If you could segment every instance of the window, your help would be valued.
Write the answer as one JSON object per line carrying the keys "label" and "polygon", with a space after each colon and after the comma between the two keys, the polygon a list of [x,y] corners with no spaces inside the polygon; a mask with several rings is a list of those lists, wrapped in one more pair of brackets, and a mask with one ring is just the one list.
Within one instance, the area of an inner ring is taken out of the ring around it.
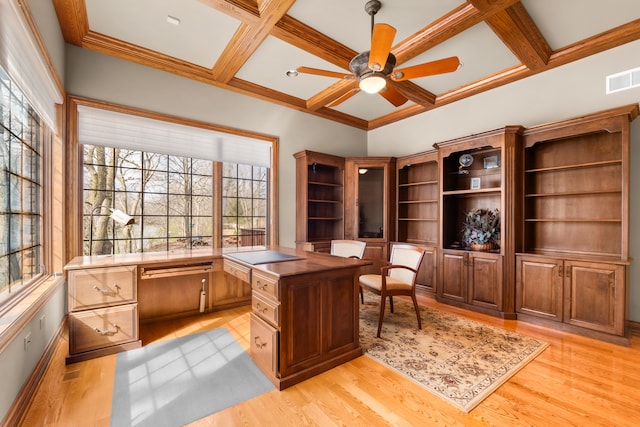
{"label": "window", "polygon": [[[93,255],[140,252],[163,251],[194,246],[210,245],[212,237],[212,161],[98,146],[86,145],[84,149],[84,175],[83,180],[84,200],[83,217],[84,253]],[[111,209],[116,209],[133,217],[133,224],[121,224],[111,218]]]}
{"label": "window", "polygon": [[77,132],[70,136],[72,145],[79,147],[82,154],[76,173],[82,184],[82,193],[73,198],[78,220],[74,220],[72,240],[78,242],[75,250],[77,254],[91,255],[165,251],[184,248],[209,247],[214,248],[278,244],[275,229],[277,212],[272,212],[276,204],[272,183],[277,180],[277,138],[120,106],[115,106],[74,97],[69,97],[70,117],[77,117]]}
{"label": "window", "polygon": [[43,130],[40,119],[23,94],[11,80],[2,68],[0,68],[0,113],[1,119],[0,132],[1,136],[0,145],[0,301],[5,300],[24,289],[43,273],[42,250],[42,168]]}
{"label": "window", "polygon": [[239,246],[253,246],[265,244],[267,217],[267,168],[256,166],[225,163],[223,169],[222,177],[223,199],[223,226],[222,235],[224,247]]}

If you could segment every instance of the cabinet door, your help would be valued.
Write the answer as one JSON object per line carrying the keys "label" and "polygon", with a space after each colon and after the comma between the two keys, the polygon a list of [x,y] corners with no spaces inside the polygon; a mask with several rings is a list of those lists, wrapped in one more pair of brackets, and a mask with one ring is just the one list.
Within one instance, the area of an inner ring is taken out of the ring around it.
{"label": "cabinet door", "polygon": [[417,275],[416,282],[418,287],[427,291],[434,292],[436,291],[436,279],[435,275],[436,271],[436,247],[424,247],[424,256]]}
{"label": "cabinet door", "polygon": [[625,299],[625,267],[620,265],[593,263],[573,261],[565,261],[565,292],[569,299],[565,307],[565,322],[574,325],[588,328],[593,330],[620,335],[624,335]]}
{"label": "cabinet door", "polygon": [[525,256],[518,256],[516,267],[516,312],[549,319],[556,321],[562,321],[563,311],[563,281],[562,276],[563,266],[562,261],[552,258],[529,258]]}
{"label": "cabinet door", "polygon": [[490,256],[486,254],[470,252],[468,256],[468,269],[469,303],[478,306],[498,310],[502,310],[502,290],[503,286],[502,273],[502,258],[498,256]]}
{"label": "cabinet door", "polygon": [[466,302],[467,279],[466,258],[467,256],[465,252],[451,251],[444,250],[442,257],[442,261],[441,286],[439,286],[438,295],[444,298],[462,302]]}

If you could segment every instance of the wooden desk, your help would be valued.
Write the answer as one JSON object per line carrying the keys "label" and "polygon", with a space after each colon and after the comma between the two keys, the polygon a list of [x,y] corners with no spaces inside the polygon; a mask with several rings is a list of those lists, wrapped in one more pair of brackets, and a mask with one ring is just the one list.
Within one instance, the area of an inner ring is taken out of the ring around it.
{"label": "wooden desk", "polygon": [[[69,276],[69,309],[70,351],[67,364],[140,346],[138,323],[164,318],[198,314],[199,296],[203,279],[207,279],[205,312],[252,303],[251,326],[251,357],[278,389],[283,389],[362,355],[359,340],[358,274],[360,268],[368,262],[279,247],[255,247],[230,250],[204,249],[167,252],[74,258],[65,268]],[[293,260],[253,264],[232,255],[267,250],[297,257]]]}
{"label": "wooden desk", "polygon": [[224,255],[227,272],[235,271],[238,276],[250,281],[252,289],[252,302],[250,347],[251,357],[278,389],[284,389],[327,370],[360,356],[362,352],[359,342],[359,290],[358,278],[360,267],[369,263],[359,260],[336,257],[324,254],[275,247],[278,253],[299,257],[299,259],[254,264],[238,259],[237,254],[229,253]]}

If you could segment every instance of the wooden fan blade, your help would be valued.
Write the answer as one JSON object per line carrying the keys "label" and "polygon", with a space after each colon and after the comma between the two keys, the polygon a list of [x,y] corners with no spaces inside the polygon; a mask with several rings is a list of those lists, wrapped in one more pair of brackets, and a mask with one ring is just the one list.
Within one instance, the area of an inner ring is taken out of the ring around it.
{"label": "wooden fan blade", "polygon": [[410,79],[451,72],[457,70],[460,65],[460,61],[456,56],[442,59],[436,61],[430,62],[395,70],[390,74],[390,78],[395,81],[401,81]]}
{"label": "wooden fan blade", "polygon": [[329,107],[333,107],[338,105],[349,99],[360,91],[358,88],[354,88],[330,103],[325,106]]}
{"label": "wooden fan blade", "polygon": [[380,71],[384,69],[387,61],[396,32],[395,28],[387,24],[375,24],[374,27],[371,41],[371,45],[368,64],[368,68],[374,71]]}
{"label": "wooden fan blade", "polygon": [[408,99],[392,86],[388,84],[378,93],[382,96],[388,101],[395,106],[398,107],[406,103]]}
{"label": "wooden fan blade", "polygon": [[353,75],[325,70],[302,66],[297,68],[296,71],[300,73],[316,75],[337,78],[341,79],[346,78],[355,78]]}

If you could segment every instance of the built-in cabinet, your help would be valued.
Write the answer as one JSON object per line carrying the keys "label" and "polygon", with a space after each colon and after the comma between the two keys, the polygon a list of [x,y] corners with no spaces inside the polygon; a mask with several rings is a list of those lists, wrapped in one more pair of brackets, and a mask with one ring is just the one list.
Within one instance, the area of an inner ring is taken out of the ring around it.
{"label": "built-in cabinet", "polygon": [[636,105],[611,110],[579,118],[532,128],[524,131],[524,183],[522,220],[523,224],[523,251],[517,255],[517,269],[516,306],[519,318],[541,322],[557,322],[564,329],[615,341],[626,342],[627,330],[625,323],[628,307],[628,268],[630,261],[628,254],[629,222],[629,124],[639,113]]}
{"label": "built-in cabinet", "polygon": [[395,237],[395,210],[393,206],[395,199],[395,157],[341,157],[310,151],[302,151],[295,154],[296,162],[296,249],[318,252],[330,252],[330,242],[334,239],[351,239],[365,241],[367,245],[364,256],[373,259],[388,259],[388,248],[390,240]]}
{"label": "built-in cabinet", "polygon": [[364,257],[372,259],[388,259],[388,248],[390,240],[395,236],[395,210],[393,206],[395,199],[395,187],[396,159],[392,157],[347,157],[345,163],[345,238],[364,241],[367,245],[365,249]]}
{"label": "built-in cabinet", "polygon": [[[511,126],[435,144],[433,150],[398,158],[395,162],[395,182],[389,180],[378,193],[359,186],[365,169],[392,167],[392,158],[353,158],[345,161],[344,238],[368,240],[368,247],[388,255],[388,246],[394,242],[413,244],[425,249],[426,256],[417,277],[420,290],[433,294],[439,301],[503,318],[516,318],[624,344],[629,342],[627,329],[629,257],[629,166],[630,122],[638,116],[638,105],[634,104],[581,117],[529,128]],[[465,214],[475,208],[499,211],[500,219],[500,236],[494,248],[476,251],[466,245],[460,235]],[[389,212],[383,226],[370,227],[362,205],[375,203],[377,212]],[[306,212],[298,208],[298,228],[313,226]],[[305,188],[307,170],[299,165],[298,180]],[[370,193],[379,198],[371,201],[362,198]],[[389,200],[395,200],[395,205],[390,209]]]}
{"label": "built-in cabinet", "polygon": [[137,285],[136,278],[136,265],[124,265],[92,268],[70,271],[68,276],[69,334],[69,354],[67,364],[142,346],[139,337]]}
{"label": "built-in cabinet", "polygon": [[344,239],[344,173],[345,161],[342,157],[305,150],[295,154],[296,164],[296,209],[297,213],[296,228],[296,247],[303,250],[329,252],[331,239]]}
{"label": "built-in cabinet", "polygon": [[501,311],[503,304],[503,291],[504,285],[503,280],[502,255],[495,253],[442,249],[441,267],[443,278],[438,289],[438,295],[440,299],[472,306],[479,309],[486,309],[496,312]]}
{"label": "built-in cabinet", "polygon": [[[440,188],[440,218],[439,227],[440,237],[438,282],[436,294],[439,301],[507,318],[515,318],[514,296],[515,288],[514,280],[516,235],[513,231],[516,219],[514,215],[515,200],[520,190],[518,185],[520,181],[515,173],[521,158],[521,127],[512,126],[437,144]],[[500,218],[500,236],[494,248],[484,252],[475,252],[466,246],[461,236],[465,215],[472,209],[498,210]]]}
{"label": "built-in cabinet", "polygon": [[439,182],[438,155],[436,149],[425,152],[398,158],[396,162],[396,215],[397,221],[395,242],[403,244],[412,244],[423,249],[425,254],[416,278],[416,282],[418,291],[432,294],[436,293],[436,271],[439,228]]}

